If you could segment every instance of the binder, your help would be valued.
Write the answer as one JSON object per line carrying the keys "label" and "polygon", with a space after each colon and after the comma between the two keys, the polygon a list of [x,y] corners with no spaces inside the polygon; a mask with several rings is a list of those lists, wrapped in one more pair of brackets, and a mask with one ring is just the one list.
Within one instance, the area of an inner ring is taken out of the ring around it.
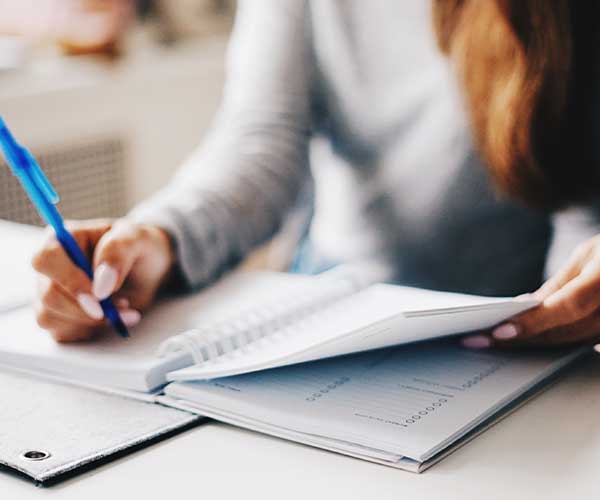
{"label": "binder", "polygon": [[43,380],[34,376],[1,370],[0,375],[0,386],[2,390],[2,400],[0,414],[0,471],[10,471],[33,481],[39,485],[49,485],[151,444],[197,425],[203,418],[187,412],[120,396]]}

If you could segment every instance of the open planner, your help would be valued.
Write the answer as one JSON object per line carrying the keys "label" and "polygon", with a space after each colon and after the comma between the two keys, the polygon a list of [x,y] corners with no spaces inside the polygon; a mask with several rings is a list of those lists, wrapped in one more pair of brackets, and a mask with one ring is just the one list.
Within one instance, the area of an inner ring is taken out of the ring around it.
{"label": "open planner", "polygon": [[420,471],[507,412],[580,354],[575,352],[524,354],[466,351],[449,336],[490,327],[537,304],[533,301],[446,293],[378,283],[378,273],[367,267],[335,270],[313,277],[266,272],[234,273],[199,294],[166,299],[154,308],[126,341],[107,332],[89,343],[58,344],[36,326],[32,312],[27,306],[0,314],[0,367],[39,375],[49,380],[76,385],[177,408],[277,436],[404,469]]}

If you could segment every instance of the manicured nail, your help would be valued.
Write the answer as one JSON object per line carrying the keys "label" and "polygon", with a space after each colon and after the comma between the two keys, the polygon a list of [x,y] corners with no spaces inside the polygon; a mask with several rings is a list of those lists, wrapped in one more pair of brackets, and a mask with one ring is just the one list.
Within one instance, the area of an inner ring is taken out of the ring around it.
{"label": "manicured nail", "polygon": [[495,339],[501,340],[505,340],[512,339],[518,336],[519,332],[518,328],[515,324],[511,323],[506,323],[499,326],[493,330],[492,335]]}
{"label": "manicured nail", "polygon": [[141,320],[141,314],[138,310],[128,309],[129,310],[119,311],[121,319],[127,327],[132,327],[138,324]]}
{"label": "manicured nail", "polygon": [[96,297],[101,300],[105,299],[111,295],[116,285],[118,277],[117,271],[112,267],[102,262],[97,268],[94,274],[93,292]]}
{"label": "manicured nail", "polygon": [[89,294],[85,293],[77,294],[77,301],[84,312],[92,319],[99,320],[103,318],[104,314],[100,305],[96,298]]}
{"label": "manicured nail", "polygon": [[481,335],[466,337],[461,340],[462,345],[467,348],[472,349],[483,349],[487,348],[491,346],[491,341],[488,337]]}

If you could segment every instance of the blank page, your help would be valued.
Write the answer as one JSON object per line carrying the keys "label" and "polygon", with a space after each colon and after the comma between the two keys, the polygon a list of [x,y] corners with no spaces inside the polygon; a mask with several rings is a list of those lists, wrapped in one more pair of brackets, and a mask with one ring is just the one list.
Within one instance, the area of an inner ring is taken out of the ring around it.
{"label": "blank page", "polygon": [[[236,315],[240,309],[254,307],[271,297],[275,291],[283,288],[290,291],[300,283],[305,283],[306,278],[274,273],[234,273],[206,291],[197,294],[165,300],[145,314],[141,324],[131,330],[131,337],[124,340],[110,330],[104,331],[91,341],[66,344],[57,343],[35,324],[33,312],[27,308],[0,315],[0,364],[11,365],[21,368],[48,371],[55,374],[70,376],[82,381],[140,390],[150,390],[155,387],[147,382],[149,374],[164,367],[166,371],[184,367],[192,361],[187,354],[176,353],[161,359],[156,356],[159,344],[166,339],[187,329]],[[161,377],[154,377],[155,383],[165,383],[164,372]]]}
{"label": "blank page", "polygon": [[43,230],[35,227],[0,221],[0,230],[2,249],[2,258],[0,262],[0,309],[0,313],[14,309],[28,304],[32,300],[35,284],[35,274],[31,266],[31,258],[40,245],[43,237]]}
{"label": "blank page", "polygon": [[433,291],[401,286],[377,284],[344,298],[306,318],[285,327],[241,349],[169,374],[167,379],[175,381],[196,380],[228,376],[355,352],[408,343],[491,327],[501,321],[535,305],[536,301],[522,301],[509,298],[495,298]]}

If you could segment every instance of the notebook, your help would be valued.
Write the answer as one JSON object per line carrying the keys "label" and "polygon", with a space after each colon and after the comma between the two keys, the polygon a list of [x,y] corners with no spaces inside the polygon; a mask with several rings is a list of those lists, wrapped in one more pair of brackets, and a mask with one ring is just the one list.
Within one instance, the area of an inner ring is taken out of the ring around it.
{"label": "notebook", "polygon": [[357,270],[345,268],[315,277],[270,272],[236,273],[201,294],[168,300],[154,309],[126,342],[107,331],[94,342],[58,344],[36,326],[31,309],[24,308],[2,315],[0,326],[0,364],[21,369],[40,371],[84,383],[137,392],[139,396],[156,390],[169,381],[197,380],[227,376],[418,341],[490,327],[504,319],[531,307],[536,302],[438,292],[385,284],[370,284],[377,274],[370,268]]}

